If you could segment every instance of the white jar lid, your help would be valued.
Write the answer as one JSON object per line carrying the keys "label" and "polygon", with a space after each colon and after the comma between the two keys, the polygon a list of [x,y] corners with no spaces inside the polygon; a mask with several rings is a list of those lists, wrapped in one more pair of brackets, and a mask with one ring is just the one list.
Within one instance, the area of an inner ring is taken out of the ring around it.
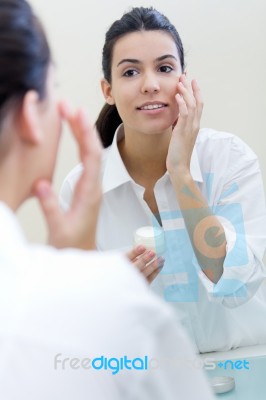
{"label": "white jar lid", "polygon": [[234,389],[235,387],[235,381],[233,377],[225,376],[218,376],[210,379],[212,390],[213,388],[214,393],[225,393],[230,391]]}
{"label": "white jar lid", "polygon": [[148,249],[153,250],[158,254],[162,254],[165,250],[165,243],[164,232],[162,228],[151,226],[144,226],[139,228],[135,231],[134,238],[135,245],[142,245],[146,247]]}

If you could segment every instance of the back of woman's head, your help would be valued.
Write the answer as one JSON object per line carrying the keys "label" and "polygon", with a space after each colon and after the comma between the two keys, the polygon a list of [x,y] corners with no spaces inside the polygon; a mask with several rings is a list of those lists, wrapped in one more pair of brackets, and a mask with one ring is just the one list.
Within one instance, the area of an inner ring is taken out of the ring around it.
{"label": "back of woman's head", "polygon": [[50,51],[42,26],[29,5],[25,0],[0,0],[0,124],[10,109],[14,109],[19,106],[26,92],[30,90],[35,90],[41,99],[45,97],[46,81],[48,68],[50,63]]}
{"label": "back of woman's head", "polygon": [[[119,38],[125,35],[133,32],[159,30],[169,33],[176,45],[181,65],[182,70],[184,70],[184,52],[182,43],[179,35],[175,27],[170,22],[168,18],[152,7],[148,8],[141,7],[137,7],[122,16],[122,18],[114,22],[106,33],[102,56],[102,66],[104,77],[111,85],[112,80],[111,71],[114,46]],[[96,122],[96,126],[99,132],[104,147],[108,147],[112,142],[116,127],[122,122],[115,105],[111,105],[105,104]]]}

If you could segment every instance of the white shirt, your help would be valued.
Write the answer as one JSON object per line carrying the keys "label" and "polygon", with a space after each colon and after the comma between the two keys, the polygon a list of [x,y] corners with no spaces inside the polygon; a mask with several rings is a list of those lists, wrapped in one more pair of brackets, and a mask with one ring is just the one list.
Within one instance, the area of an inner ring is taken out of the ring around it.
{"label": "white shirt", "polygon": [[[191,174],[212,211],[219,219],[224,227],[227,243],[227,253],[224,263],[224,273],[216,285],[211,282],[202,271],[193,252],[170,178],[168,173],[158,180],[154,188],[154,193],[161,218],[167,245],[166,259],[164,267],[152,285],[152,289],[158,293],[175,308],[178,314],[183,313],[184,324],[194,339],[200,352],[222,350],[257,343],[266,343],[266,290],[262,283],[265,277],[265,268],[262,261],[266,243],[266,218],[264,194],[260,169],[256,155],[244,142],[232,134],[208,129],[200,129],[191,159]],[[142,226],[158,223],[143,198],[144,188],[134,182],[125,168],[118,149],[117,143],[124,135],[122,124],[117,131],[112,145],[105,150],[103,160],[103,200],[98,227],[98,248],[103,250],[133,247],[133,231]],[[64,209],[68,208],[74,188],[83,167],[78,164],[65,179],[61,192],[61,204]]]}
{"label": "white shirt", "polygon": [[[162,362],[167,359],[180,360],[195,359],[191,346],[182,330],[175,321],[170,308],[151,294],[145,281],[135,268],[126,261],[122,256],[115,253],[84,252],[72,249],[58,251],[52,248],[28,244],[20,230],[14,215],[4,204],[0,204],[0,398],[7,400],[60,400],[81,399],[106,400],[164,399],[174,400],[178,396],[183,399],[213,399],[202,371],[191,368],[186,364],[178,369],[167,367],[153,368],[152,359]],[[148,357],[145,365],[136,360],[134,365],[147,368],[142,370],[126,369],[117,360],[127,356],[127,368],[132,367],[134,359]]]}

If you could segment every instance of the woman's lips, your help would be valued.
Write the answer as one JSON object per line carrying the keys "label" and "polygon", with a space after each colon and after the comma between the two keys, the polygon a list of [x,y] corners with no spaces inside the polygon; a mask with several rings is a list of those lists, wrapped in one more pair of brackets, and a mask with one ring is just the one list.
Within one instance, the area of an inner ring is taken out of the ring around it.
{"label": "woman's lips", "polygon": [[148,102],[143,104],[139,107],[137,107],[137,110],[141,111],[148,114],[156,114],[161,112],[168,106],[166,103],[158,102]]}
{"label": "woman's lips", "polygon": [[148,104],[143,104],[143,105],[137,108],[137,109],[142,110],[151,110],[156,109],[163,108],[167,106],[167,104],[163,103],[146,103]]}

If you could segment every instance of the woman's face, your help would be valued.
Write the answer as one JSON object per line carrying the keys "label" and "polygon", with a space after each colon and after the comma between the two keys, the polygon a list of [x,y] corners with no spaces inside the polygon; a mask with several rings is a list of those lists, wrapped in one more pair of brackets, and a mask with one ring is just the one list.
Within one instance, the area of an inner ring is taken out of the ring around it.
{"label": "woman's face", "polygon": [[113,56],[111,74],[112,72],[112,82],[107,93],[106,101],[110,104],[115,104],[117,108],[126,130],[136,131],[147,134],[151,134],[162,133],[171,127],[178,117],[178,107],[175,98],[177,91],[177,85],[178,79],[182,72],[181,66],[176,45],[171,35],[163,31],[141,31],[127,34],[119,39],[116,43],[113,50]]}

